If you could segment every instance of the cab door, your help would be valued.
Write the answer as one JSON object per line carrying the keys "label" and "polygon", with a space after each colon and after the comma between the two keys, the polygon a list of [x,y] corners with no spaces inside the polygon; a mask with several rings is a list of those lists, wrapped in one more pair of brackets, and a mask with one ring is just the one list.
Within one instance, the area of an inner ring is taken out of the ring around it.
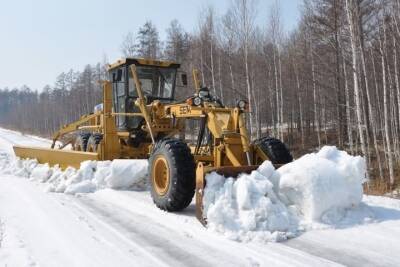
{"label": "cab door", "polygon": [[[127,97],[126,92],[126,88],[125,79],[126,81],[125,72],[125,67],[121,67],[117,69],[112,73],[113,87],[114,111],[117,113],[126,113],[126,101]],[[115,119],[116,123],[116,127],[120,130],[125,130],[126,128],[126,116],[121,115],[117,115]]]}

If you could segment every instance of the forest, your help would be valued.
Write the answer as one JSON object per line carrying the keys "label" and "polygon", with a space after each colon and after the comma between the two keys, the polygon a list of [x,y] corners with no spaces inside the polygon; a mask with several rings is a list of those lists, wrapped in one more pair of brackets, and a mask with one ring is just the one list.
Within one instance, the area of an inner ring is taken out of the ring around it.
{"label": "forest", "polygon": [[[297,27],[288,33],[284,31],[282,15],[278,0],[269,7],[268,17],[262,18],[263,26],[257,23],[258,3],[254,0],[233,0],[227,10],[217,10],[211,6],[199,10],[196,30],[188,33],[176,18],[172,20],[167,30],[165,40],[161,40],[158,29],[151,21],[147,21],[137,32],[129,32],[120,40],[121,57],[139,57],[165,59],[179,62],[189,75],[194,67],[200,71],[202,82],[227,105],[234,105],[238,99],[247,99],[250,108],[247,123],[253,139],[268,135],[279,138],[285,142],[296,157],[326,145],[334,145],[354,155],[363,155],[367,163],[371,187],[378,190],[392,190],[400,180],[400,24],[400,0],[302,0],[299,6],[301,15]],[[85,66],[82,70],[69,70],[55,77],[55,83],[38,91],[25,86],[21,88],[0,88],[0,126],[47,137],[62,125],[77,119],[81,115],[92,112],[95,105],[101,101],[102,93],[101,80],[107,79],[107,63],[112,63],[117,59],[99,59],[99,63]],[[185,92],[177,94],[179,99],[193,94],[193,86],[189,86]]]}

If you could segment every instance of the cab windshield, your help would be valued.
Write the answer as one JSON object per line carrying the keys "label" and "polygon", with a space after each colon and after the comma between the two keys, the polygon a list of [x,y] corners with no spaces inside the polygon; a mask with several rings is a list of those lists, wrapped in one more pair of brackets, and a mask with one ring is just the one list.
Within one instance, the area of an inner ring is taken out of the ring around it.
{"label": "cab windshield", "polygon": [[[143,93],[147,96],[151,96],[155,98],[166,99],[172,99],[174,94],[175,80],[177,70],[173,68],[164,68],[145,66],[136,66],[137,74],[142,86]],[[129,71],[129,96],[134,97],[138,97],[137,92],[134,80],[131,71]]]}

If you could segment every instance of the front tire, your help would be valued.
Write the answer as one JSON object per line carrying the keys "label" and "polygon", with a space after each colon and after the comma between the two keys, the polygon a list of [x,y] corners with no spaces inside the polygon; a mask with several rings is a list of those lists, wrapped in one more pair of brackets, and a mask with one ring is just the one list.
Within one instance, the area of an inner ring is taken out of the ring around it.
{"label": "front tire", "polygon": [[180,211],[187,207],[191,202],[194,195],[195,187],[195,164],[194,159],[187,144],[180,140],[176,139],[161,139],[155,146],[149,160],[149,178],[151,186],[151,194],[153,201],[159,209],[170,211]]}
{"label": "front tire", "polygon": [[281,141],[278,139],[270,137],[259,138],[256,142],[255,140],[255,145],[259,147],[261,150],[268,158],[273,164],[285,164],[289,163],[293,161],[293,158],[289,150],[285,144]]}

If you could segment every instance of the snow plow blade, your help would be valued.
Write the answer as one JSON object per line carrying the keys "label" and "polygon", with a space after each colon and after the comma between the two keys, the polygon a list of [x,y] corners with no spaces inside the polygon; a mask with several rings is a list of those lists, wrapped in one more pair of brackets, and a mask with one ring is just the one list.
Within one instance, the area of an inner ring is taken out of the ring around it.
{"label": "snow plow blade", "polygon": [[237,178],[240,174],[244,173],[248,174],[257,169],[260,165],[240,166],[236,167],[232,166],[226,166],[217,168],[215,167],[204,166],[201,162],[197,164],[196,175],[196,188],[195,192],[196,202],[196,216],[199,221],[205,226],[207,225],[207,219],[203,211],[203,203],[204,189],[206,185],[206,181],[205,176],[209,173],[215,172],[218,174],[223,176],[227,178]]}
{"label": "snow plow blade", "polygon": [[68,167],[73,167],[79,169],[81,162],[88,160],[99,160],[99,154],[95,153],[76,151],[72,151],[56,149],[51,149],[31,147],[13,146],[13,149],[16,156],[23,159],[37,159],[39,163],[43,164],[48,163],[50,166],[59,165],[60,168],[65,169]]}

